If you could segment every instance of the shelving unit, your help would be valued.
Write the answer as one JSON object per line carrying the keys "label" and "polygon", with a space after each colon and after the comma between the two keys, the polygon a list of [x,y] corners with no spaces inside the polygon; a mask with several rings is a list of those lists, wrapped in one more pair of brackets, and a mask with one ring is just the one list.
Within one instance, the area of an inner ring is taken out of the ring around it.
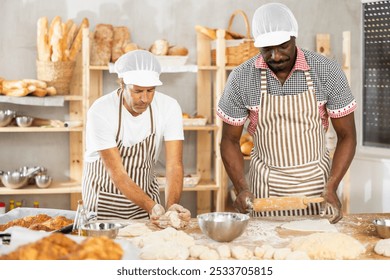
{"label": "shelving unit", "polygon": [[[51,185],[47,188],[41,189],[34,185],[29,185],[19,189],[10,189],[3,186],[0,187],[0,195],[27,195],[38,194],[42,195],[49,194],[70,194],[70,209],[76,210],[77,206],[77,201],[81,196],[81,180],[83,160],[84,142],[84,127],[78,127],[71,128],[63,127],[26,127],[8,126],[0,128],[0,133],[50,133],[67,132],[69,135],[69,155],[63,155],[69,157],[69,180],[62,182],[57,181],[54,179]],[[80,120],[84,123],[85,118],[84,105],[86,96],[82,94],[83,83],[81,67],[81,55],[79,55],[74,72],[70,89],[71,95],[57,96],[57,98],[69,103],[69,121]],[[12,97],[2,102],[9,102],[25,106],[51,106],[46,104],[45,100],[49,100],[54,97]],[[58,160],[62,160],[60,156]]]}

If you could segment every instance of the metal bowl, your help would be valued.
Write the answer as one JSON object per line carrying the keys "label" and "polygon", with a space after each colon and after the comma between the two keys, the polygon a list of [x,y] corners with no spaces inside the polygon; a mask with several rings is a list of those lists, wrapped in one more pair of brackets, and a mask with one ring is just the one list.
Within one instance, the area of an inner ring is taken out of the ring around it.
{"label": "metal bowl", "polygon": [[52,177],[46,174],[39,174],[35,176],[35,181],[36,185],[40,188],[45,188],[49,187],[52,182]]}
{"label": "metal bowl", "polygon": [[81,229],[86,236],[106,236],[112,239],[115,239],[117,235],[120,228],[124,226],[118,223],[106,222],[101,222],[97,221],[95,222],[90,222],[86,224],[81,226]]}
{"label": "metal bowl", "polygon": [[212,213],[201,214],[197,216],[199,226],[203,233],[213,240],[220,242],[229,242],[240,236],[245,230],[248,224],[249,220],[249,216],[245,214],[228,212],[214,212]]}
{"label": "metal bowl", "polygon": [[374,225],[379,236],[384,239],[390,238],[390,219],[375,219],[373,222]]}
{"label": "metal bowl", "polygon": [[5,187],[13,189],[17,189],[22,187],[26,185],[28,180],[28,177],[18,171],[13,171],[9,172],[4,172],[1,178],[1,180]]}
{"label": "metal bowl", "polygon": [[0,110],[0,127],[4,127],[11,123],[12,119],[15,117],[16,113],[15,111],[11,110]]}
{"label": "metal bowl", "polygon": [[16,122],[19,127],[27,127],[31,126],[34,119],[33,117],[27,116],[19,116],[17,117],[16,118]]}

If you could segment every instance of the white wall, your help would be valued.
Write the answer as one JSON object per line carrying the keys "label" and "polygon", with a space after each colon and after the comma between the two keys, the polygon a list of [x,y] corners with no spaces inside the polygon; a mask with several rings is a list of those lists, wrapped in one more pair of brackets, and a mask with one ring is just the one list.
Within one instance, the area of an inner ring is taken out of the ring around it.
{"label": "white wall", "polygon": [[[0,17],[2,21],[0,28],[0,76],[9,79],[32,78],[36,77],[35,63],[36,55],[36,22],[39,17],[47,16],[51,19],[58,14],[64,20],[71,18],[79,24],[84,16],[89,19],[92,30],[97,23],[107,23],[127,26],[131,33],[132,40],[143,48],[147,48],[157,39],[166,39],[173,44],[188,46],[190,53],[189,63],[196,63],[196,37],[194,28],[197,24],[215,28],[226,28],[231,14],[236,9],[244,9],[250,20],[257,6],[272,1],[212,0],[166,0],[162,1],[142,0],[0,0]],[[302,47],[315,50],[315,34],[320,33],[330,33],[332,54],[340,63],[342,60],[342,31],[351,30],[352,55],[352,90],[360,105],[362,100],[361,91],[362,46],[361,41],[361,4],[359,0],[285,0],[280,2],[285,3],[292,9],[299,23],[299,36],[297,42]],[[23,165],[41,165],[49,167],[49,171],[59,180],[67,176],[68,139],[66,134],[37,134],[1,133],[0,138],[0,170],[10,170]],[[390,157],[386,151],[375,154],[363,152],[363,156],[356,158],[351,168],[351,211],[356,212],[376,212],[389,211],[390,197],[388,189],[390,180],[389,169],[389,161]],[[184,111],[191,112],[195,110],[195,92],[196,78],[194,74],[178,74],[170,75],[164,74],[162,78],[165,84],[161,90],[178,99]],[[66,118],[67,108],[29,108],[17,105],[0,104],[0,108],[9,108],[43,117]],[[185,147],[185,158],[186,166],[191,169],[194,162],[191,155],[194,148],[194,135],[186,133],[187,140],[190,144]],[[68,204],[68,196],[48,198],[48,207],[62,206]],[[104,91],[108,92],[116,87],[115,78],[105,73]],[[232,30],[245,34],[244,25],[241,18],[236,18]],[[361,105],[356,112],[359,140],[361,137]],[[66,156],[48,157],[48,154],[62,155]],[[42,144],[46,150],[38,148],[38,144]],[[193,198],[189,196],[188,201],[193,202]],[[8,197],[0,197],[7,202]]]}

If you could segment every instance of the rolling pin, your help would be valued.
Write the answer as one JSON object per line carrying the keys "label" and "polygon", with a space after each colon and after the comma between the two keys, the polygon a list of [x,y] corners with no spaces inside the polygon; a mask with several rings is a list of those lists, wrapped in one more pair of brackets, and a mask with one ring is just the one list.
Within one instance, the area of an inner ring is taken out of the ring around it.
{"label": "rolling pin", "polygon": [[324,201],[324,197],[308,197],[302,196],[300,197],[279,197],[261,198],[257,198],[253,200],[253,202],[247,200],[247,204],[250,210],[258,212],[273,211],[286,210],[303,209],[307,208],[309,203],[318,203]]}

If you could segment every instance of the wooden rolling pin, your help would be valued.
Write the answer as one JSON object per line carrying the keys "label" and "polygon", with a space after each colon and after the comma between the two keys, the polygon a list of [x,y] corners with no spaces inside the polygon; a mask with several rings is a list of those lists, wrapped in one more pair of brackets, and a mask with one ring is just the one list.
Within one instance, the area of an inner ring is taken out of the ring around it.
{"label": "wooden rolling pin", "polygon": [[254,199],[253,202],[247,202],[249,207],[252,210],[257,212],[272,211],[286,210],[303,209],[307,208],[309,203],[318,203],[324,201],[323,197],[307,197],[304,196],[300,197],[280,197],[260,198]]}

